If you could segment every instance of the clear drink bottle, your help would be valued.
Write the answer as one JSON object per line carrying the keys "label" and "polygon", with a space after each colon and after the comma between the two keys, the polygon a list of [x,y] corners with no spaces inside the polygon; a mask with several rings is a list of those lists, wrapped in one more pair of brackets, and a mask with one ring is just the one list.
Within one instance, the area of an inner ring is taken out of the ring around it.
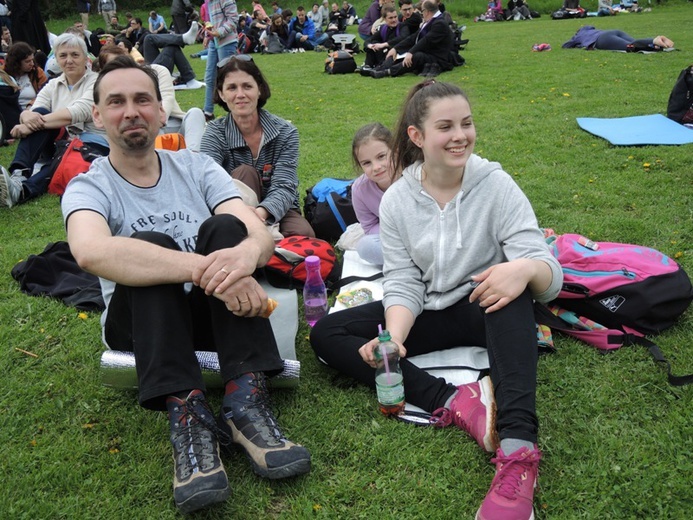
{"label": "clear drink bottle", "polygon": [[376,373],[375,378],[377,395],[380,411],[385,415],[398,415],[404,412],[405,401],[403,381],[403,377],[400,366],[399,349],[398,345],[391,340],[391,336],[387,330],[383,330],[378,336],[379,342],[374,351],[374,355],[376,362]]}
{"label": "clear drink bottle", "polygon": [[312,327],[320,319],[326,315],[328,310],[327,293],[325,285],[320,272],[320,258],[312,255],[305,258],[306,274],[306,281],[303,288],[304,308],[306,321]]}

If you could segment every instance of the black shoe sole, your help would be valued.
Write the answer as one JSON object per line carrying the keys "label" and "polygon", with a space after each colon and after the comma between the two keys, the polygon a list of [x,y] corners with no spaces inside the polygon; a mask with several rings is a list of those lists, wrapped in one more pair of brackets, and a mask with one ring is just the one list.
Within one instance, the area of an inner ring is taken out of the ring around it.
{"label": "black shoe sole", "polygon": [[182,513],[187,514],[212,505],[226,501],[230,495],[230,488],[228,485],[226,488],[218,490],[208,490],[202,491],[190,497],[183,502],[176,502],[176,506]]}
{"label": "black shoe sole", "polygon": [[242,447],[238,447],[243,451],[250,462],[254,472],[259,476],[273,480],[295,477],[309,473],[311,469],[311,463],[310,459],[298,460],[281,467],[269,468],[264,468],[258,465]]}

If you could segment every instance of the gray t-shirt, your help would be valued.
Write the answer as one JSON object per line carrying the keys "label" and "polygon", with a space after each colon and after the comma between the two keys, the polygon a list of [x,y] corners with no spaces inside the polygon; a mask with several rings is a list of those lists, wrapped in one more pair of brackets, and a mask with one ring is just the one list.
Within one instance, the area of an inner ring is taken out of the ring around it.
{"label": "gray t-shirt", "polygon": [[[221,203],[241,196],[228,173],[208,156],[186,150],[175,152],[157,150],[161,168],[161,177],[155,186],[144,188],[135,186],[124,179],[113,167],[107,157],[95,159],[88,172],[75,177],[68,185],[61,202],[64,223],[74,211],[91,210],[103,216],[114,236],[128,236],[141,231],[156,231],[171,236],[184,252],[194,251],[200,225],[213,214],[214,209]],[[101,285],[104,301],[108,307],[115,286],[114,282],[101,278]]]}

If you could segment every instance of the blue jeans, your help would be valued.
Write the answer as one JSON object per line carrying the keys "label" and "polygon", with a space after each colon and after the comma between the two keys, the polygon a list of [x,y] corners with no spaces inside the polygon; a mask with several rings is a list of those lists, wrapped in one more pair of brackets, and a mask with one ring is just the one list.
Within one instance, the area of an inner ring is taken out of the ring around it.
{"label": "blue jeans", "polygon": [[214,105],[213,100],[216,80],[217,66],[218,62],[226,58],[236,54],[237,46],[237,42],[233,42],[217,48],[215,43],[212,39],[208,45],[208,54],[204,79],[206,85],[204,109],[205,114],[213,114],[214,110]]}
{"label": "blue jeans", "polygon": [[629,44],[637,42],[648,45],[653,43],[653,39],[641,39],[637,40],[623,31],[617,30],[606,30],[601,33],[595,43],[594,48],[599,50],[603,50],[626,51],[628,43]]}

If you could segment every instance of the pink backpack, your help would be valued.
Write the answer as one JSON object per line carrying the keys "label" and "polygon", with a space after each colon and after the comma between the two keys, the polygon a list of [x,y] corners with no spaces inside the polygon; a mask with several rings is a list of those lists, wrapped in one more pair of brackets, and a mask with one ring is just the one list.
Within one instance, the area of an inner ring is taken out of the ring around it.
{"label": "pink backpack", "polygon": [[579,235],[566,234],[547,238],[553,253],[563,268],[564,278],[562,289],[557,299],[547,305],[537,304],[535,308],[538,323],[575,337],[602,350],[613,350],[625,345],[637,344],[646,346],[655,359],[666,366],[670,383],[674,385],[693,383],[693,375],[673,376],[669,365],[658,346],[645,338],[644,334],[655,334],[672,326],[693,300],[693,287],[687,274],[674,260],[654,249],[637,245],[603,242],[594,242]]}

